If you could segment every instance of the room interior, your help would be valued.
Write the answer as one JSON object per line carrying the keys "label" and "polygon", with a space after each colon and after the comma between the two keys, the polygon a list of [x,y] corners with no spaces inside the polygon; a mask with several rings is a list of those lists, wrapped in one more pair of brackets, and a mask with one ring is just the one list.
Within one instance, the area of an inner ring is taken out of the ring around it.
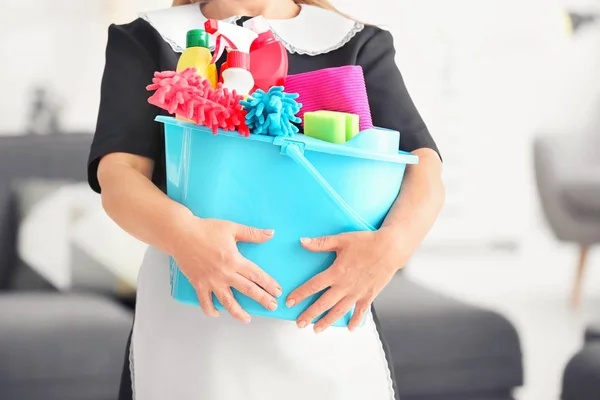
{"label": "room interior", "polygon": [[[550,3],[542,0],[477,2],[473,0],[400,2],[398,13],[385,12],[386,0],[373,1],[371,6],[355,0],[340,0],[333,2],[348,14],[393,32],[398,62],[409,90],[442,151],[447,201],[435,227],[408,266],[401,271],[375,303],[385,338],[390,346],[400,397],[407,400],[597,400],[600,389],[600,256],[596,245],[600,240],[600,117],[600,82],[596,77],[600,60],[600,3],[596,0],[563,0]],[[14,95],[0,98],[0,239],[0,399],[115,400],[128,335],[132,322],[137,272],[147,246],[128,235],[105,215],[99,198],[85,184],[87,156],[95,124],[108,23],[130,21],[139,12],[168,6],[168,0],[57,0],[50,3],[10,2],[0,15],[0,47],[6,72],[0,79],[3,88]],[[33,40],[38,46],[35,63],[22,63]],[[79,56],[76,48],[86,48],[86,57]]]}

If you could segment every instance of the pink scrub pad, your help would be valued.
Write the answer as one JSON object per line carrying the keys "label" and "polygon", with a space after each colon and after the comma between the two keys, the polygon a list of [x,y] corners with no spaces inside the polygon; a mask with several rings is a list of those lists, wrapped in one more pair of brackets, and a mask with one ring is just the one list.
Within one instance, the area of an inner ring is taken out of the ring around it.
{"label": "pink scrub pad", "polygon": [[168,71],[156,72],[151,85],[147,86],[147,90],[156,92],[148,99],[149,103],[165,110],[169,113],[179,115],[200,125],[204,125],[216,134],[219,128],[232,131],[237,130],[242,136],[249,136],[249,129],[245,122],[246,112],[239,102],[245,98],[224,88],[220,83],[216,89],[211,87],[211,82],[197,74],[195,68],[189,68],[181,72]]}
{"label": "pink scrub pad", "polygon": [[373,126],[366,88],[362,66],[344,66],[335,68],[322,69],[311,72],[288,76],[285,85],[285,92],[299,94],[298,100],[303,106],[298,116],[304,120],[304,113],[323,110],[340,112],[359,115],[360,130],[371,129]]}

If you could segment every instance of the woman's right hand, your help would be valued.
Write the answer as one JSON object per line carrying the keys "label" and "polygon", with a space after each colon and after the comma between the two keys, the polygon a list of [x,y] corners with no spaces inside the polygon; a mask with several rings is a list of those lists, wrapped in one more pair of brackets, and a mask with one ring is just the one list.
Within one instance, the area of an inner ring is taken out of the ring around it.
{"label": "woman's right hand", "polygon": [[239,304],[233,296],[232,288],[255,300],[269,310],[277,309],[277,299],[282,293],[282,289],[276,281],[256,265],[242,256],[237,247],[236,242],[263,243],[271,239],[275,233],[271,230],[262,230],[222,220],[192,217],[182,230],[172,255],[181,271],[195,288],[202,309],[206,315],[215,317],[219,315],[213,304],[212,294],[214,294],[229,313],[237,319],[248,324],[252,318]]}

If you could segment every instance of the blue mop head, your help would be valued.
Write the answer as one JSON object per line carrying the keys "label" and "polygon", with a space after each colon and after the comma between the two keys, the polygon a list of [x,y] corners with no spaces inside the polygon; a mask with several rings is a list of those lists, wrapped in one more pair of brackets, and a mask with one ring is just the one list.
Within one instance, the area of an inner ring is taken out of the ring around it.
{"label": "blue mop head", "polygon": [[271,88],[266,92],[260,89],[256,91],[246,100],[242,100],[240,103],[247,112],[246,119],[246,123],[252,134],[259,134],[263,135],[291,137],[300,130],[293,123],[300,123],[301,119],[295,115],[300,111],[302,105],[295,100],[300,95],[285,93],[283,86],[276,86]]}

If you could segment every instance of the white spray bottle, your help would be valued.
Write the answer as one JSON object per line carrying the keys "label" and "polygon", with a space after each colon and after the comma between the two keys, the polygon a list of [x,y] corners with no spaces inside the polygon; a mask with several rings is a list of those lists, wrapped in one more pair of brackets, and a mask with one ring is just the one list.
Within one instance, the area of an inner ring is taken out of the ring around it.
{"label": "white spray bottle", "polygon": [[216,45],[212,63],[216,62],[222,55],[225,49],[237,50],[246,53],[250,53],[250,48],[253,42],[258,36],[258,34],[252,30],[229,23],[216,20],[217,19],[210,19],[205,22],[205,31],[215,36],[216,38]]}

